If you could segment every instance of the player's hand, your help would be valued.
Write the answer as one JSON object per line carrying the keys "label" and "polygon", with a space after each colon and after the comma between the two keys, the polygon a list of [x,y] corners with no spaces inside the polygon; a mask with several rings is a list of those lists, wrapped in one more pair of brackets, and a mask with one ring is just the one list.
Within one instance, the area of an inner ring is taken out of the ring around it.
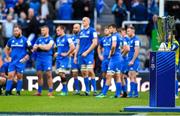
{"label": "player's hand", "polygon": [[134,64],[134,61],[130,61],[128,65],[131,66]]}
{"label": "player's hand", "polygon": [[61,56],[65,57],[69,55],[66,53],[61,53]]}
{"label": "player's hand", "polygon": [[84,57],[88,56],[87,55],[87,52],[85,52],[81,55]]}
{"label": "player's hand", "polygon": [[38,49],[38,45],[34,45],[32,51],[33,52],[37,50]]}
{"label": "player's hand", "polygon": [[19,61],[22,63],[26,62],[29,58],[29,55],[27,55]]}
{"label": "player's hand", "polygon": [[74,63],[77,64],[77,57],[74,57]]}
{"label": "player's hand", "polygon": [[6,57],[5,60],[7,62],[11,62],[12,60],[12,58],[10,57]]}
{"label": "player's hand", "polygon": [[37,46],[41,49],[45,48],[44,47],[44,45],[40,44]]}
{"label": "player's hand", "polygon": [[57,57],[58,55],[57,51],[54,55],[54,57]]}
{"label": "player's hand", "polygon": [[99,55],[99,59],[102,61],[104,58],[102,55]]}

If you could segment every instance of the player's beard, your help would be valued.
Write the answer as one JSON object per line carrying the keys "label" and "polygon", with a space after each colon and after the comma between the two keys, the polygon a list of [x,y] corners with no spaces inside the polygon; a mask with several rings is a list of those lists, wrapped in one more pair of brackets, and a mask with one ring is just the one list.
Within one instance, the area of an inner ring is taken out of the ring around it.
{"label": "player's beard", "polygon": [[14,36],[17,38],[19,38],[21,34],[18,34]]}
{"label": "player's beard", "polygon": [[75,31],[72,33],[76,34],[79,33]]}

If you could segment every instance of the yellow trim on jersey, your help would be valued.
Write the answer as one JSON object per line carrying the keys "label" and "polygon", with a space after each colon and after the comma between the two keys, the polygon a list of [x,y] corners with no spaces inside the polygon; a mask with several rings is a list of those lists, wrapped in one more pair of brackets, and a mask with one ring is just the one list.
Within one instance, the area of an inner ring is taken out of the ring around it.
{"label": "yellow trim on jersey", "polygon": [[[178,45],[178,49],[175,51],[176,55],[175,57],[176,65],[178,65],[179,61],[179,44],[177,40],[175,39],[173,39],[172,43],[174,43]],[[168,49],[171,49],[172,46],[170,45],[172,45],[171,42],[168,42]]]}

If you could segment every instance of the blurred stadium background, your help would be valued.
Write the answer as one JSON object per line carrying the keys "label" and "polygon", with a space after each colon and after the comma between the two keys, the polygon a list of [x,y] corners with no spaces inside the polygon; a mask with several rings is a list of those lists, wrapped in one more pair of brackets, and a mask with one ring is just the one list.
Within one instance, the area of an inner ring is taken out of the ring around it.
{"label": "blurred stadium background", "polygon": [[[156,41],[157,33],[154,24],[159,13],[159,4],[161,0],[109,0],[0,0],[0,35],[0,43],[1,53],[7,41],[12,35],[12,28],[15,23],[17,23],[22,26],[23,30],[23,34],[27,37],[32,37],[33,33],[36,39],[39,34],[39,26],[46,24],[50,28],[50,32],[51,36],[55,37],[55,26],[59,24],[63,24],[67,27],[66,32],[71,34],[72,28],[72,24],[77,23],[81,23],[82,17],[87,16],[91,18],[91,25],[95,27],[98,32],[100,38],[103,34],[103,27],[109,24],[115,23],[118,27],[125,26],[132,24],[136,27],[136,33],[141,39],[142,45],[139,57],[141,61],[140,70],[143,71],[149,71],[149,50],[157,50],[158,46],[157,39]],[[177,32],[176,34],[176,38],[179,42],[180,36],[180,0],[162,0],[164,3],[164,8],[163,12],[164,16],[170,15],[175,16],[176,22],[176,28]],[[97,55],[95,55],[96,64],[95,69],[96,73],[100,72],[99,62]],[[27,69],[33,69],[33,62],[34,61],[30,60],[27,65]],[[46,4],[48,9],[45,8]]]}
{"label": "blurred stadium background", "polygon": [[[139,57],[141,62],[140,69],[140,73],[144,72],[148,73],[149,69],[149,50],[157,50],[159,45],[157,41],[157,31],[154,24],[156,21],[158,15],[165,16],[170,15],[175,17],[176,21],[176,39],[180,42],[180,0],[117,0],[0,0],[0,51],[3,58],[3,50],[8,40],[13,34],[13,27],[17,22],[23,29],[23,34],[29,38],[33,37],[37,38],[40,33],[39,29],[41,25],[47,24],[50,29],[50,35],[55,38],[55,29],[56,25],[61,24],[65,25],[67,33],[71,34],[72,28],[72,24],[77,23],[81,23],[82,17],[86,16],[91,18],[91,26],[95,27],[97,31],[100,39],[103,34],[103,27],[109,24],[115,23],[119,28],[132,24],[136,27],[136,34],[140,37],[142,44]],[[123,110],[123,107],[134,104],[144,105],[148,104],[148,93],[141,93],[141,98],[137,100],[135,99],[128,100],[128,102],[124,101],[124,99],[111,101],[113,100],[105,99],[104,101],[99,101],[95,100],[92,96],[89,98],[83,98],[84,102],[89,99],[91,100],[87,103],[93,103],[88,107],[80,107],[79,112],[86,112],[90,111],[95,112],[119,112],[118,108],[119,109]],[[32,98],[37,102],[28,102],[32,100],[31,93],[24,93],[21,95],[28,95],[27,98],[19,98],[17,97],[15,98],[20,104],[13,102],[14,97],[5,98],[1,103],[0,101],[1,106],[0,111],[24,112],[28,111],[33,112],[37,112],[41,111],[41,108],[38,109],[39,105],[42,105],[43,100],[48,100],[43,97],[42,101],[38,98]],[[67,103],[73,97],[74,101],[71,105],[73,106],[71,110],[68,110],[73,112],[77,111],[76,104],[82,106],[84,105],[79,103],[79,97],[69,96],[67,98],[63,98],[60,100],[68,101],[63,103],[67,105],[56,109],[53,103],[57,103],[58,98],[49,105],[55,109],[50,111],[55,112],[60,111],[65,113],[69,107]],[[98,76],[100,72],[100,61],[98,58],[97,53],[95,53],[95,72]],[[29,59],[26,69],[26,72],[35,72],[33,59]],[[27,100],[28,99],[27,104],[29,103],[25,109],[21,109],[24,104],[23,100]],[[17,104],[17,107],[6,109],[7,107],[11,107],[12,104]],[[116,108],[110,107],[114,110],[106,110],[111,106],[115,104]],[[42,111],[44,112],[48,111],[46,107],[42,107]],[[160,1],[164,1],[164,4],[160,5]],[[95,108],[94,103],[101,104],[96,106]],[[108,106],[105,107],[102,103],[103,102]],[[2,60],[0,60],[0,65],[2,64]],[[90,110],[93,106],[94,109]],[[71,115],[77,115],[76,113]],[[52,102],[50,99],[49,102]],[[176,104],[180,104],[179,102]]]}

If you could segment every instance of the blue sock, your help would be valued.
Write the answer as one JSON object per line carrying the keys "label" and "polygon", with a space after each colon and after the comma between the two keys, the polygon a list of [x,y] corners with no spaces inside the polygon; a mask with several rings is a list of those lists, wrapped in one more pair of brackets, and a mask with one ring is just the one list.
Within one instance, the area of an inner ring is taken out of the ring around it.
{"label": "blue sock", "polygon": [[116,85],[116,94],[114,95],[119,96],[120,96],[121,91],[122,87],[121,83],[119,82],[117,82]]}
{"label": "blue sock", "polygon": [[79,82],[77,78],[75,78],[74,81],[75,86],[75,90],[80,91],[79,84]]}
{"label": "blue sock", "polygon": [[68,93],[67,92],[67,84],[63,84],[63,87],[62,92]]}
{"label": "blue sock", "polygon": [[122,91],[125,92],[127,92],[127,85],[123,85],[122,87]]}
{"label": "blue sock", "polygon": [[42,85],[39,85],[38,88],[38,93],[41,93],[42,91]]}
{"label": "blue sock", "polygon": [[107,85],[105,85],[102,91],[102,94],[105,95],[106,95],[109,88],[109,86]]}
{"label": "blue sock", "polygon": [[90,92],[89,81],[88,77],[84,78],[85,88],[86,86],[86,92]]}
{"label": "blue sock", "polygon": [[105,86],[106,82],[106,78],[104,77],[102,78],[103,82],[103,86]]}
{"label": "blue sock", "polygon": [[95,79],[91,79],[91,82],[94,89],[94,93],[95,92],[97,91],[96,84],[96,80]]}
{"label": "blue sock", "polygon": [[11,87],[12,87],[13,81],[11,80],[7,80],[6,87],[6,91],[10,91]]}
{"label": "blue sock", "polygon": [[178,95],[178,80],[176,80],[176,92],[175,90],[177,97]]}
{"label": "blue sock", "polygon": [[19,91],[21,91],[23,82],[22,80],[18,80],[17,82],[17,86],[16,90]]}
{"label": "blue sock", "polygon": [[132,95],[134,88],[134,82],[130,82],[130,94]]}
{"label": "blue sock", "polygon": [[137,95],[138,93],[138,84],[136,83],[134,83],[134,94]]}
{"label": "blue sock", "polygon": [[50,93],[53,92],[53,88],[49,88],[49,91]]}

